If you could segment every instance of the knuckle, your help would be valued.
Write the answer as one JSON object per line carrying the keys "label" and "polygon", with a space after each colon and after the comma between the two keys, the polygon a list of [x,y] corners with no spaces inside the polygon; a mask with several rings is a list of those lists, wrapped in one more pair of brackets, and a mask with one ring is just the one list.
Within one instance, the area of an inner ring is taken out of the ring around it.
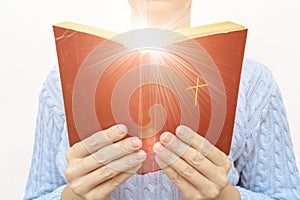
{"label": "knuckle", "polygon": [[72,158],[71,153],[72,155],[71,150],[70,148],[68,151],[67,149],[65,156],[68,163],[70,162]]}
{"label": "knuckle", "polygon": [[213,199],[217,198],[220,194],[220,190],[215,187],[211,187],[207,193],[207,198],[212,199]]}
{"label": "knuckle", "polygon": [[159,156],[162,158],[167,165],[170,165],[179,159],[179,157],[174,153],[167,149],[165,149]]}
{"label": "knuckle", "polygon": [[231,169],[232,165],[232,162],[231,162],[226,154],[222,152],[223,156],[222,158],[223,162],[222,161],[222,166],[225,170],[227,172]]}
{"label": "knuckle", "polygon": [[100,150],[92,154],[95,160],[99,163],[103,164],[107,164],[109,161],[109,157],[106,155],[105,154],[103,151]]}
{"label": "knuckle", "polygon": [[76,143],[68,150],[77,149],[81,148],[81,144],[82,146],[81,142],[78,142]]}
{"label": "knuckle", "polygon": [[225,167],[227,172],[232,168],[232,163],[229,159],[226,163]]}
{"label": "knuckle", "polygon": [[113,131],[108,131],[105,135],[107,140],[110,142],[113,142],[115,138],[115,135]]}
{"label": "knuckle", "polygon": [[70,168],[68,167],[64,172],[64,174],[67,180],[70,180],[68,181],[72,180],[72,174],[74,173],[72,173]]}
{"label": "knuckle", "polygon": [[202,163],[203,157],[205,156],[203,156],[199,153],[197,153],[192,156],[190,161],[192,165],[196,166],[200,166]]}
{"label": "knuckle", "polygon": [[76,194],[76,195],[81,196],[81,195],[83,192],[83,185],[78,181],[74,181],[76,182],[72,182],[70,185],[71,190]]}
{"label": "knuckle", "polygon": [[113,188],[117,188],[118,187],[122,184],[122,180],[121,180],[116,177],[112,179],[110,180],[112,180],[112,184]]}
{"label": "knuckle", "polygon": [[70,165],[65,169],[64,174],[67,179],[67,180],[71,180],[76,178],[78,175],[79,170],[80,172],[80,168],[78,168],[81,164],[79,161],[78,163]]}
{"label": "knuckle", "polygon": [[177,174],[177,175],[170,178],[171,180],[174,184],[179,185],[182,183],[183,179],[183,177],[179,174]]}
{"label": "knuckle", "polygon": [[190,199],[201,200],[203,199],[203,197],[199,192],[195,192],[197,193],[193,194],[193,197]]}
{"label": "knuckle", "polygon": [[187,178],[188,179],[192,178],[193,172],[192,167],[188,165],[186,166],[185,166],[181,172],[183,176]]}
{"label": "knuckle", "polygon": [[229,183],[229,179],[227,175],[223,174],[219,176],[220,184],[221,188],[225,188]]}
{"label": "knuckle", "polygon": [[108,179],[112,178],[113,176],[113,171],[109,168],[105,166],[102,168],[100,168],[102,169],[98,171],[101,173],[101,174],[103,178]]}

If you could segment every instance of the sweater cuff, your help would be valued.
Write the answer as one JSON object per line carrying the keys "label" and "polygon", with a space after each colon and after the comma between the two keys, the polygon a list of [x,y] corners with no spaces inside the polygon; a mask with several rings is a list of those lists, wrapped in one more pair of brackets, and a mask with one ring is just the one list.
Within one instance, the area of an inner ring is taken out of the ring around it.
{"label": "sweater cuff", "polygon": [[254,200],[252,199],[259,200],[274,200],[268,196],[267,196],[263,194],[254,192],[250,190],[248,190],[239,186],[235,186],[238,191],[240,192],[241,200]]}
{"label": "sweater cuff", "polygon": [[66,185],[63,185],[57,188],[53,191],[52,192],[41,196],[37,198],[34,199],[39,200],[60,200],[61,198],[61,196],[62,192]]}

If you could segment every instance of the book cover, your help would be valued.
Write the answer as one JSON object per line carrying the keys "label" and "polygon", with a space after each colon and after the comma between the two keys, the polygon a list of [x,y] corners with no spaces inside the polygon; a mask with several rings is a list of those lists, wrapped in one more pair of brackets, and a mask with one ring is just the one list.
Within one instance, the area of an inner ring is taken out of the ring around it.
{"label": "book cover", "polygon": [[155,171],[159,169],[154,160],[153,146],[163,132],[168,131],[174,133],[177,126],[182,124],[188,126],[208,140],[228,155],[229,153],[233,131],[238,92],[247,32],[246,27],[230,22],[224,22],[176,31],[156,29],[139,29],[119,34],[105,30],[68,22],[63,22],[53,26],[60,72],[70,146],[95,133],[108,128],[116,124],[124,124],[128,127],[129,135],[140,137],[143,141],[143,148],[147,153],[147,158],[142,167],[140,173]]}

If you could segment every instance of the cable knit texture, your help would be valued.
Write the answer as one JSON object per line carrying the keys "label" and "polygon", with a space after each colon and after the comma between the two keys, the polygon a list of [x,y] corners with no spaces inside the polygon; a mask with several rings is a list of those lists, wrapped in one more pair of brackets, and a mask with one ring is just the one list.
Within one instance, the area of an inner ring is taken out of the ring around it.
{"label": "cable knit texture", "polygon": [[[295,160],[284,106],[280,92],[271,74],[267,68],[253,60],[248,59],[244,61],[233,137],[229,158],[233,161],[233,166],[229,173],[230,182],[238,189],[243,200],[253,199],[257,200],[278,199],[295,200],[300,199],[300,180]],[[51,72],[46,81],[40,94],[40,99],[35,136],[35,141],[31,167],[24,199],[60,199],[61,193],[67,182],[64,176],[64,171],[67,165],[64,152],[69,148],[62,95],[58,69],[56,66]],[[113,192],[111,199],[126,199],[145,200],[149,199],[174,200],[181,199],[181,193],[162,171],[142,175],[135,175]]]}

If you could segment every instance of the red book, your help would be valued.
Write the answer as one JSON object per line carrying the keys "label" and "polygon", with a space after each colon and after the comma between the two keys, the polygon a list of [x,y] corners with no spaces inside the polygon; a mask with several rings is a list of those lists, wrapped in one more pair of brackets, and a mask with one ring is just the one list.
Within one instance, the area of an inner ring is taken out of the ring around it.
{"label": "red book", "polygon": [[247,32],[246,27],[230,22],[225,22],[196,27],[178,31],[172,31],[156,29],[140,29],[118,34],[105,30],[67,22],[63,22],[53,26],[56,44],[70,145],[80,141],[96,132],[106,129],[116,124],[125,124],[131,136],[139,136],[143,141],[143,148],[147,153],[147,157],[140,172],[145,173],[159,169],[154,160],[153,146],[163,132],[168,131],[174,133],[177,126],[182,124],[188,126],[207,139],[214,145],[227,154],[229,154],[233,131],[240,79]]}

